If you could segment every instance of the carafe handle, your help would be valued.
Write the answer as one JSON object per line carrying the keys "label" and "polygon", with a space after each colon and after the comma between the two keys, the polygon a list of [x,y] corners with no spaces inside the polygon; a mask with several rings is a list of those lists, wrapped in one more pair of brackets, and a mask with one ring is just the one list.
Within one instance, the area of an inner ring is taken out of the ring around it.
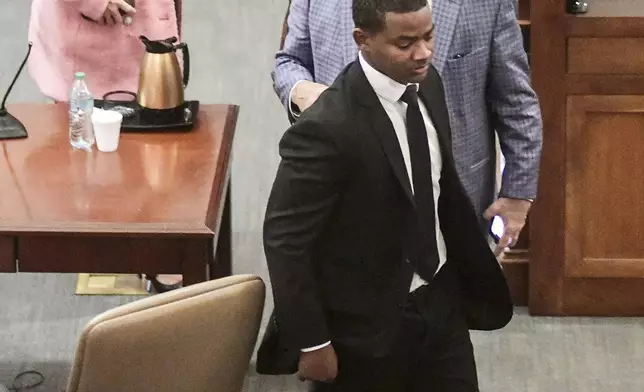
{"label": "carafe handle", "polygon": [[188,86],[190,74],[190,58],[189,51],[187,43],[183,42],[176,46],[175,49],[181,49],[183,57],[183,82],[184,90]]}

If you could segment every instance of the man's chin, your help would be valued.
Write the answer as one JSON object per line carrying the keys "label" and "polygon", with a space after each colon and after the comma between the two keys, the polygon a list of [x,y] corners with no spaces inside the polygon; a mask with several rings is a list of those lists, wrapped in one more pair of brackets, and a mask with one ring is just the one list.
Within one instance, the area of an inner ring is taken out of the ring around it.
{"label": "man's chin", "polygon": [[396,78],[391,78],[402,84],[417,83],[418,83],[422,82],[426,77],[428,73],[428,72],[427,68],[425,71],[419,72],[407,73],[406,75]]}
{"label": "man's chin", "polygon": [[423,81],[427,76],[428,71],[426,69],[424,72],[420,73],[416,73],[410,76],[409,81],[411,83],[418,83]]}

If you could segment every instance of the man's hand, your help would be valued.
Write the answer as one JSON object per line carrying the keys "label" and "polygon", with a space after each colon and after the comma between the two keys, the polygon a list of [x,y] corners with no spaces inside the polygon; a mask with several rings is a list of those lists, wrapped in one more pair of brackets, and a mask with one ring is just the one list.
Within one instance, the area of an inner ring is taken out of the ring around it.
{"label": "man's hand", "polygon": [[305,80],[303,80],[296,85],[292,93],[291,100],[300,110],[302,112],[309,108],[318,98],[320,94],[328,88],[328,86],[321,84]]}
{"label": "man's hand", "polygon": [[123,24],[124,20],[123,16],[121,12],[129,16],[133,15],[136,12],[134,7],[131,6],[127,1],[123,0],[110,0],[103,15],[102,21],[104,24],[113,25],[119,23]]}
{"label": "man's hand", "polygon": [[484,215],[485,219],[489,220],[496,216],[501,216],[504,226],[504,231],[503,235],[499,241],[494,252],[497,257],[500,257],[505,250],[516,242],[523,227],[524,227],[528,213],[532,203],[528,200],[505,198],[498,198],[485,212]]}
{"label": "man's hand", "polygon": [[314,351],[301,353],[299,361],[298,375],[301,380],[328,382],[332,382],[337,377],[338,369],[338,363],[336,353],[331,344]]}

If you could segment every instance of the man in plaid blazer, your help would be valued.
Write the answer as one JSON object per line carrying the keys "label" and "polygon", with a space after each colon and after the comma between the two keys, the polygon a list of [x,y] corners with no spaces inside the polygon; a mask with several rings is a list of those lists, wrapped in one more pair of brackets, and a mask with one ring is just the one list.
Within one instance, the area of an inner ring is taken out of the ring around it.
{"label": "man in plaid blazer", "polygon": [[[486,231],[492,216],[501,216],[505,224],[505,232],[497,247],[497,254],[516,241],[523,226],[532,201],[536,197],[542,141],[542,124],[538,99],[530,85],[529,68],[516,15],[515,0],[432,0],[436,29],[436,45],[433,62],[444,83],[453,138],[453,151],[458,174]],[[281,49],[277,54],[272,76],[275,90],[294,121],[300,112],[307,109],[348,64],[356,60],[358,49],[352,38],[353,25],[351,0],[291,0],[286,26],[287,32]],[[495,130],[499,137],[502,152],[506,161],[499,198],[495,201],[495,171],[496,165]]]}

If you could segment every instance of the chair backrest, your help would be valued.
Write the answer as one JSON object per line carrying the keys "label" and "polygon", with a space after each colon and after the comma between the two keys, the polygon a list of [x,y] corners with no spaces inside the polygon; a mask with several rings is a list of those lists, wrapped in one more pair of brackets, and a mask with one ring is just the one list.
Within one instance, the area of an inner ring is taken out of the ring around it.
{"label": "chair backrest", "polygon": [[190,286],[170,292],[149,297],[108,311],[98,316],[88,323],[80,337],[68,386],[68,392],[113,392],[136,391],[175,392],[237,392],[241,390],[257,338],[263,311],[265,295],[265,285],[259,277],[248,275],[237,275]]}

